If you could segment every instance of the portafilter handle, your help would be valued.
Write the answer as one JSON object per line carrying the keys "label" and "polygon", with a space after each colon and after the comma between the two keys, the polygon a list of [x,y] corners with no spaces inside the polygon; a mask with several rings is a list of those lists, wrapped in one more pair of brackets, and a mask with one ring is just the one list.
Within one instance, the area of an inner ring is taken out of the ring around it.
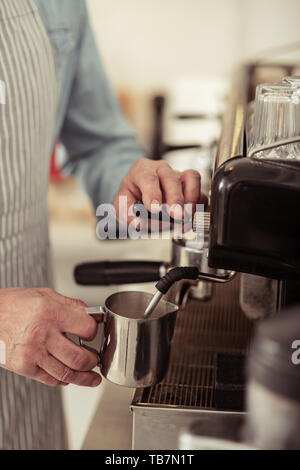
{"label": "portafilter handle", "polygon": [[116,261],[112,262],[108,261],[99,262],[85,263],[77,266],[74,271],[74,277],[77,284],[89,286],[102,286],[126,284],[133,284],[147,282],[155,282],[160,280],[167,272],[170,267],[167,263],[162,262],[142,261]]}

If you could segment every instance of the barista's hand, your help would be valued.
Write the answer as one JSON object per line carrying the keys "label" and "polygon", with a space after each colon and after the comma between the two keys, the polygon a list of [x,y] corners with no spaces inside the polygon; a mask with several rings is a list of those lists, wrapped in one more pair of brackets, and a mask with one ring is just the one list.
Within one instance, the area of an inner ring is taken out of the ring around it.
{"label": "barista's hand", "polygon": [[0,290],[0,320],[1,362],[3,362],[3,348],[5,352],[5,363],[0,366],[19,374],[51,386],[66,385],[70,383],[92,387],[99,385],[101,377],[91,370],[99,363],[96,355],[78,346],[65,337],[65,333],[73,334],[87,340],[92,340],[96,336],[97,325],[94,319],[83,311],[84,303],[80,301],[62,296],[50,289],[33,289],[11,288]]}
{"label": "barista's hand", "polygon": [[[157,213],[160,209],[159,206],[164,202],[171,208],[170,215],[175,218],[182,218],[183,213],[180,209],[176,211],[176,206],[182,207],[186,204],[192,204],[194,213],[196,203],[206,202],[206,197],[201,192],[201,181],[200,174],[196,171],[192,170],[188,170],[181,173],[173,170],[167,162],[163,161],[153,161],[145,158],[139,160],[133,165],[124,179],[116,196],[114,204],[119,215],[119,200],[120,196],[127,196],[127,210],[126,214],[121,214],[121,222],[125,220],[129,209],[136,201],[142,201],[148,210],[153,212],[153,204],[158,208]],[[132,221],[133,217],[128,217],[128,222]],[[175,210],[171,210],[173,205]]]}

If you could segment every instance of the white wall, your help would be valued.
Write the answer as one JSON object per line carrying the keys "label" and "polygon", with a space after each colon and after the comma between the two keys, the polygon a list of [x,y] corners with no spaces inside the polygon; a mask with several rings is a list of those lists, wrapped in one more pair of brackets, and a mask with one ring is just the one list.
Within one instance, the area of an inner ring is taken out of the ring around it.
{"label": "white wall", "polygon": [[111,0],[89,0],[92,21],[104,60],[114,81],[126,83],[140,90],[158,88],[168,84],[169,80],[181,76],[184,71],[186,75],[204,73],[227,73],[236,57],[238,46],[235,37],[239,0]]}
{"label": "white wall", "polygon": [[133,98],[133,116],[134,124],[143,142],[147,142],[151,124],[149,97],[168,86],[169,82],[183,75],[222,74],[229,72],[238,54],[238,44],[234,35],[238,18],[238,8],[239,0],[89,0],[91,19],[104,63],[114,85],[129,90]]}
{"label": "white wall", "polygon": [[91,18],[104,63],[114,86],[123,88],[131,93],[133,122],[143,143],[148,144],[151,125],[151,111],[148,98],[157,91],[164,90],[172,80],[185,75],[221,75],[228,74],[235,63],[267,48],[295,41],[300,39],[300,0],[115,0],[87,0],[91,14]]}
{"label": "white wall", "polygon": [[[242,55],[248,57],[252,55],[258,55],[265,50],[275,48],[295,42],[300,41],[300,0],[241,0],[241,19],[243,42],[243,48],[241,52]],[[295,55],[289,57],[300,59],[300,46]]]}

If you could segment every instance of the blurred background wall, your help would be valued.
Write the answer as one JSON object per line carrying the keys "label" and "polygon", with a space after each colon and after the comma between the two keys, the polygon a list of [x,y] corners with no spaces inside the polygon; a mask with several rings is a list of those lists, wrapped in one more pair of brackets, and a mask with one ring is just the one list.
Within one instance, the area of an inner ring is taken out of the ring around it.
{"label": "blurred background wall", "polygon": [[[167,92],[173,83],[183,78],[214,77],[228,77],[236,64],[253,56],[260,55],[261,51],[300,40],[300,0],[87,0],[93,27],[103,61],[112,84],[144,147],[149,150],[153,123],[151,99],[155,94]],[[56,289],[63,294],[80,298],[90,305],[99,305],[117,287],[99,288],[76,286],[72,274],[75,265],[86,261],[130,259],[169,259],[170,246],[127,241],[125,250],[124,242],[100,242],[96,239],[94,213],[87,198],[75,186],[74,180],[62,179],[49,185],[49,208],[53,264]],[[100,406],[103,419],[109,414],[104,430],[107,438],[111,438],[112,432],[107,423],[114,423],[114,417],[109,415],[112,410],[106,407],[112,392],[119,397],[123,412],[128,414],[126,420],[130,420],[129,403],[125,406],[121,389],[106,382],[100,388],[88,390],[80,387],[71,386],[64,389],[64,395],[70,447],[77,450],[81,447],[95,411]],[[114,429],[113,442],[117,446],[122,436],[121,431],[118,438]],[[102,426],[96,438],[97,446],[103,439]],[[142,290],[149,290],[149,286],[144,286]]]}
{"label": "blurred background wall", "polygon": [[[237,2],[240,4],[240,28],[239,33],[242,40],[240,54],[241,57],[245,56],[247,57],[259,55],[262,51],[276,47],[280,47],[286,44],[298,42],[300,39],[300,0],[241,0]],[[290,54],[289,57],[300,57],[300,47],[294,54]]]}
{"label": "blurred background wall", "polygon": [[218,0],[87,0],[96,37],[109,76],[114,86],[130,97],[129,114],[140,139],[144,146],[148,149],[151,130],[151,114],[150,97],[156,92],[164,91],[169,84],[182,76],[209,75],[228,75],[237,62],[257,54],[266,49],[300,40],[300,0]]}

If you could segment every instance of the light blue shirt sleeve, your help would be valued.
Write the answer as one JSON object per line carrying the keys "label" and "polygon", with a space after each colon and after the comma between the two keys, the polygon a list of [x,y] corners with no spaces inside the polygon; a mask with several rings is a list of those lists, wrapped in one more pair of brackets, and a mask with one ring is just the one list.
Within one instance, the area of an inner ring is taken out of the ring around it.
{"label": "light blue shirt sleeve", "polygon": [[95,208],[101,203],[112,202],[119,188],[121,182],[132,165],[139,159],[146,156],[138,145],[132,129],[122,114],[116,98],[111,89],[97,49],[91,28],[85,2],[80,2],[83,12],[79,25],[80,29],[76,46],[76,62],[73,73],[70,94],[63,119],[59,138],[67,150],[66,158],[62,166],[62,170],[69,175],[74,175],[91,198]]}

